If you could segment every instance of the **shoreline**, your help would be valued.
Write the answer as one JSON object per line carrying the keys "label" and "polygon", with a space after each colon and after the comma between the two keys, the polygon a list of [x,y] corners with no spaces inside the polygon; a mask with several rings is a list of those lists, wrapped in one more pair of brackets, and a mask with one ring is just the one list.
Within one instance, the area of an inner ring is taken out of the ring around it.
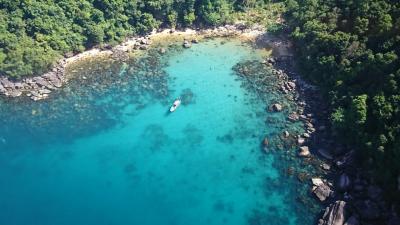
{"label": "shoreline", "polygon": [[[375,182],[367,171],[362,170],[357,159],[357,154],[353,149],[336,142],[329,121],[329,108],[325,103],[318,88],[304,80],[293,64],[293,60],[289,58],[269,57],[265,63],[273,68],[275,75],[279,77],[280,82],[279,87],[283,95],[293,92],[298,95],[292,101],[298,105],[300,110],[289,112],[287,122],[303,122],[306,133],[297,135],[293,135],[286,130],[282,130],[281,136],[292,139],[297,146],[298,159],[306,162],[313,159],[317,159],[322,163],[314,167],[320,166],[320,172],[315,176],[297,177],[302,181],[308,183],[311,187],[309,193],[323,206],[319,214],[317,214],[315,223],[319,225],[368,224],[400,224],[400,218],[395,211],[396,205],[392,204],[384,198],[384,189]],[[270,107],[275,110],[280,108],[275,104]]]}
{"label": "shoreline", "polygon": [[254,40],[266,31],[257,25],[252,28],[247,28],[240,24],[234,25],[228,25],[217,27],[213,29],[191,29],[179,30],[165,29],[158,31],[154,31],[147,35],[128,38],[120,44],[111,48],[106,47],[102,48],[96,47],[77,54],[70,57],[65,57],[57,61],[55,65],[50,71],[38,76],[24,78],[18,81],[13,81],[4,76],[0,76],[0,96],[13,98],[20,97],[28,97],[34,101],[46,99],[50,96],[51,92],[60,88],[67,84],[69,79],[74,79],[67,76],[66,71],[68,66],[76,62],[90,58],[104,56],[111,57],[115,55],[116,57],[127,56],[127,54],[137,50],[147,50],[151,45],[154,40],[158,40],[170,37],[180,37],[184,39],[183,47],[190,48],[192,43],[197,43],[198,39],[216,37],[240,37],[246,40]]}
{"label": "shoreline", "polygon": [[[289,64],[293,63],[292,54],[287,52],[283,49],[283,55],[269,57],[263,62],[274,68],[275,74],[280,79],[279,88],[283,95],[294,92],[299,96],[292,100],[303,110],[290,112],[287,119],[288,123],[301,121],[305,128],[305,133],[296,135],[283,130],[281,136],[292,139],[296,145],[299,161],[306,161],[314,158],[321,159],[325,162],[319,165],[324,173],[320,172],[319,176],[308,177],[303,181],[312,187],[310,193],[327,208],[321,212],[319,224],[324,225],[340,224],[340,222],[353,222],[366,221],[362,218],[372,213],[371,221],[381,217],[391,217],[390,209],[383,199],[383,190],[375,185],[363,172],[359,170],[355,162],[355,153],[334,142],[332,136],[329,125],[327,108],[325,107],[317,89],[303,80],[300,73]],[[272,40],[267,32],[261,29],[241,29],[239,25],[227,25],[211,29],[202,29],[196,30],[190,29],[174,31],[166,29],[143,36],[129,38],[122,43],[110,49],[93,48],[73,56],[59,60],[52,70],[40,76],[25,78],[20,81],[11,81],[4,77],[0,77],[0,96],[13,97],[28,97],[34,101],[38,101],[48,98],[52,91],[67,85],[69,80],[74,78],[67,76],[66,68],[72,64],[90,58],[103,56],[110,57],[114,56],[120,60],[124,56],[135,51],[146,50],[153,44],[168,37],[178,37],[182,42],[182,46],[188,48],[199,39],[217,37],[238,37],[244,40],[249,40],[264,48],[268,45],[283,45],[290,50],[290,44],[282,43],[286,41],[279,38]],[[382,210],[381,205],[386,205]],[[372,192],[372,196],[368,197]]]}

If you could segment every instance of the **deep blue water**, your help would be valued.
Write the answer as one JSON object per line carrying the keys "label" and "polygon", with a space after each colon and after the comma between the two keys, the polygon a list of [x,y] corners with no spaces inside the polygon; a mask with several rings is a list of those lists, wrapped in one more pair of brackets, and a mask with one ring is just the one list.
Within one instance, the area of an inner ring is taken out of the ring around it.
{"label": "deep blue water", "polygon": [[[9,225],[153,225],[157,224],[178,225],[222,224],[241,225],[248,224],[293,225],[311,224],[313,216],[298,199],[298,191],[303,187],[294,177],[286,176],[283,171],[294,161],[285,160],[279,152],[265,154],[259,145],[265,137],[279,134],[285,126],[285,113],[272,114],[265,109],[269,103],[256,92],[246,88],[245,81],[235,74],[231,67],[244,60],[261,60],[260,52],[237,41],[231,41],[221,44],[221,39],[194,45],[191,49],[174,51],[160,58],[152,57],[126,63],[108,61],[90,73],[77,70],[73,71],[78,78],[46,101],[37,103],[21,100],[2,100],[0,107],[0,224]],[[167,114],[170,103],[179,96],[183,97],[184,103],[175,113]],[[277,98],[277,94],[271,91],[271,100]],[[88,78],[78,79],[84,72]]]}

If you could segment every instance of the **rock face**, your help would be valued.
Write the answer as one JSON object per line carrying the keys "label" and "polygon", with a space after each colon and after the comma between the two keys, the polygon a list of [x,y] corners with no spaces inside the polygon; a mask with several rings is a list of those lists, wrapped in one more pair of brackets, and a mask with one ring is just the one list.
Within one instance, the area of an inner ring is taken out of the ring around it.
{"label": "rock face", "polygon": [[327,207],[323,216],[321,220],[320,218],[319,225],[343,225],[345,221],[345,212],[346,202],[342,201],[336,201],[336,202]]}

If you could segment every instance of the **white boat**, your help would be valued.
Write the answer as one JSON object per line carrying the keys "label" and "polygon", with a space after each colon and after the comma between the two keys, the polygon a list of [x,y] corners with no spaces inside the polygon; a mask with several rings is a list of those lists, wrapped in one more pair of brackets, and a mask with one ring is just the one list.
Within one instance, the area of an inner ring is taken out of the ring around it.
{"label": "white boat", "polygon": [[180,105],[181,104],[181,100],[180,99],[176,99],[173,104],[170,108],[170,112],[174,112]]}

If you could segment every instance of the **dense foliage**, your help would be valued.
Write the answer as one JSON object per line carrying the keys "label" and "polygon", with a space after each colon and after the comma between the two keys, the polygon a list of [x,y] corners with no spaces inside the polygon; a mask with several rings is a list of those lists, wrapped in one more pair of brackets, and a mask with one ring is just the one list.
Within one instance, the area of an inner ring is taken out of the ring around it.
{"label": "dense foliage", "polygon": [[201,25],[220,25],[230,20],[232,12],[253,6],[264,1],[254,0],[11,0],[0,0],[0,74],[15,77],[21,77],[27,75],[39,74],[49,69],[57,58],[68,52],[80,52],[88,47],[105,43],[116,44],[129,35],[140,34],[162,26],[190,26],[194,23]]}
{"label": "dense foliage", "polygon": [[344,142],[353,147],[357,148],[366,165],[378,174],[377,178],[392,190],[397,189],[397,179],[400,173],[400,60],[400,1],[394,0],[287,0],[287,17],[298,52],[301,65],[306,76],[317,84],[321,86],[329,98],[332,109],[331,120],[335,129]]}

